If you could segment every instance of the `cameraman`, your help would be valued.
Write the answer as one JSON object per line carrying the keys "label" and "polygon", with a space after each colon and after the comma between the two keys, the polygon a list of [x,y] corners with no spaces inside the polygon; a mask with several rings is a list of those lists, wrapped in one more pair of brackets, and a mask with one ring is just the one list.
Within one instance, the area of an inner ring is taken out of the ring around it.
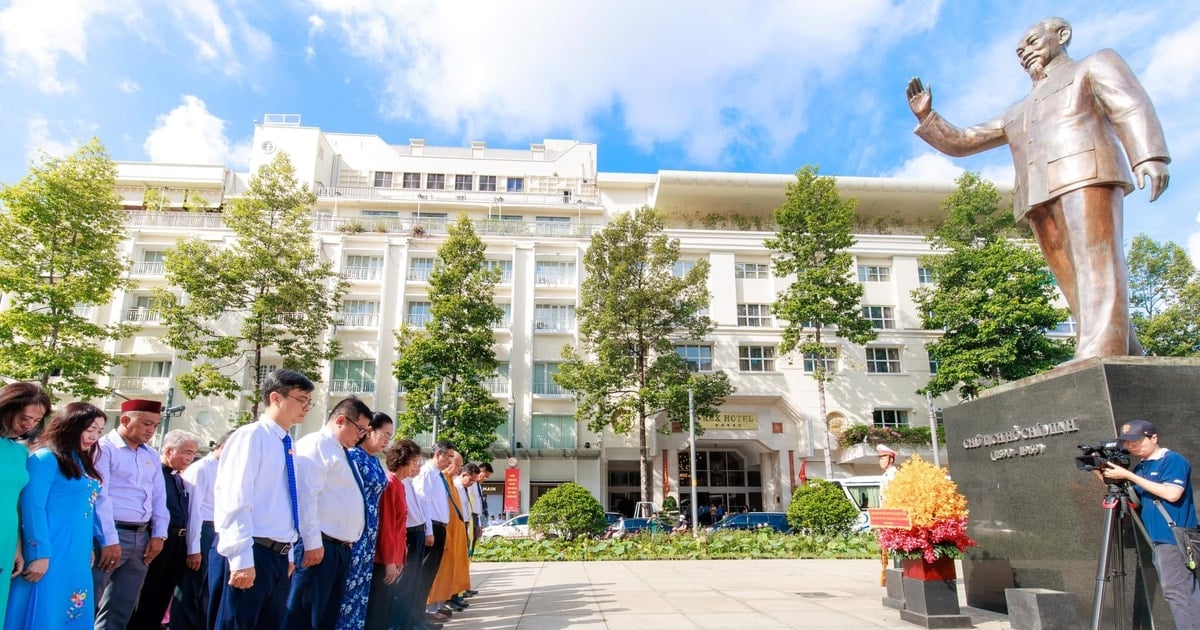
{"label": "cameraman", "polygon": [[1200,628],[1200,591],[1195,574],[1187,567],[1174,535],[1160,510],[1151,504],[1157,499],[1178,527],[1197,527],[1197,514],[1194,506],[1189,463],[1183,456],[1159,445],[1158,431],[1151,422],[1139,419],[1125,422],[1118,438],[1129,452],[1140,460],[1131,471],[1106,461],[1102,475],[1108,481],[1130,481],[1141,502],[1140,514],[1153,545],[1154,561],[1165,599],[1169,605],[1177,627],[1181,629]]}

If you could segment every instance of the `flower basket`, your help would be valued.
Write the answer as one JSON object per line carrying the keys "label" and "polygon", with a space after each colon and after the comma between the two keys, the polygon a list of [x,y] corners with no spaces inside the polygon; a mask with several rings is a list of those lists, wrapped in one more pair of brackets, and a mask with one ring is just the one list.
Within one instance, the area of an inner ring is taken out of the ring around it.
{"label": "flower basket", "polygon": [[965,550],[976,543],[966,535],[967,510],[965,497],[959,493],[955,484],[947,478],[944,470],[915,456],[900,467],[892,481],[888,484],[883,508],[902,508],[911,520],[911,527],[907,529],[880,529],[876,533],[880,546],[888,551],[890,556],[907,560],[919,559],[932,564],[941,559],[952,560],[963,556]]}
{"label": "flower basket", "polygon": [[943,556],[931,562],[920,559],[905,559],[901,561],[901,566],[904,577],[924,581],[955,580],[957,576],[954,558]]}

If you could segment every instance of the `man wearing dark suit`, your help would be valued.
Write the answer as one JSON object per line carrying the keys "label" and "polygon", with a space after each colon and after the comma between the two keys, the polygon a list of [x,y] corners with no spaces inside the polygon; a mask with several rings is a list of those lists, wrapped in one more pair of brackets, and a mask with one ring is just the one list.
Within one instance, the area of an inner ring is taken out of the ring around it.
{"label": "man wearing dark suit", "polygon": [[199,438],[189,432],[178,430],[169,433],[163,438],[161,457],[169,521],[167,535],[162,551],[150,564],[133,614],[127,627],[131,630],[157,630],[162,627],[162,622],[174,591],[182,576],[185,564],[189,498],[185,484],[178,473],[186,469],[194,459],[199,445]]}
{"label": "man wearing dark suit", "polygon": [[908,102],[919,123],[915,133],[935,148],[952,156],[965,156],[1008,144],[1012,154],[1016,175],[1014,213],[1018,222],[1028,221],[1078,325],[1076,358],[1143,354],[1129,321],[1127,271],[1122,248],[1123,196],[1134,189],[1129,173],[1130,164],[1139,188],[1149,179],[1151,202],[1167,188],[1169,156],[1163,132],[1150,99],[1126,63],[1109,48],[1077,61],[1066,55],[1072,28],[1063,18],[1048,18],[1031,27],[1018,43],[1016,53],[1034,83],[1030,94],[994,119],[965,129],[955,127],[932,110],[932,96],[918,77],[911,80],[907,89]]}

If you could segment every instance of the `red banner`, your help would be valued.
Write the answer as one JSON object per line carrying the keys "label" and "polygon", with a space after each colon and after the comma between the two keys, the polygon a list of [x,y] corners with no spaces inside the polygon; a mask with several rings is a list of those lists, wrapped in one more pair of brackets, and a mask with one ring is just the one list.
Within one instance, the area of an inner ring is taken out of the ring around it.
{"label": "red banner", "polygon": [[504,488],[504,503],[503,508],[506,513],[513,513],[520,512],[520,469],[515,467],[505,469]]}

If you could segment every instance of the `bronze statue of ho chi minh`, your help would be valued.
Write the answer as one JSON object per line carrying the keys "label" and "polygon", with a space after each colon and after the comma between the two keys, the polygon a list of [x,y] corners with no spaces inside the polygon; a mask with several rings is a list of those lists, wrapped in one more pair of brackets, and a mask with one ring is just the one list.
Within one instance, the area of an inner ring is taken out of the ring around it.
{"label": "bronze statue of ho chi minh", "polygon": [[915,77],[906,87],[909,106],[920,122],[914,133],[935,148],[956,158],[1008,144],[1016,172],[1014,211],[1017,222],[1027,221],[1078,324],[1076,359],[1144,354],[1130,323],[1127,268],[1122,248],[1123,196],[1133,191],[1129,165],[1140,189],[1149,180],[1151,202],[1167,188],[1169,156],[1161,126],[1149,97],[1124,60],[1114,50],[1104,49],[1077,61],[1070,58],[1066,50],[1073,31],[1063,18],[1048,18],[1032,26],[1019,40],[1015,53],[1033,81],[1030,94],[990,121],[964,129],[953,126],[932,109],[931,92]]}

